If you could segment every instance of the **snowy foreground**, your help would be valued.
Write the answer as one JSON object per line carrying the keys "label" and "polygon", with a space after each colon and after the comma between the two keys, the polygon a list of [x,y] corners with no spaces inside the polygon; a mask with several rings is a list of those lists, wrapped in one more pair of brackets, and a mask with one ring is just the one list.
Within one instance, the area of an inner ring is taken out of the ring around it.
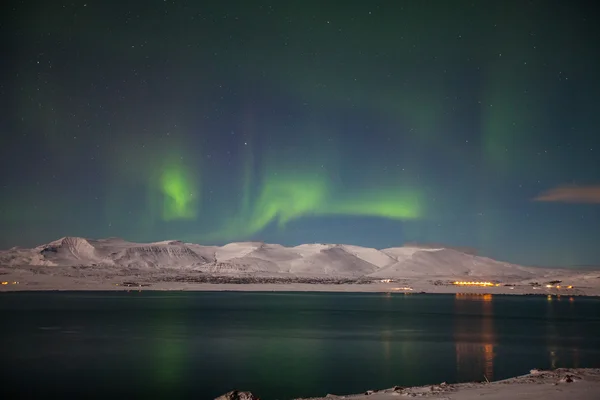
{"label": "snowy foreground", "polygon": [[560,400],[564,399],[583,400],[595,400],[599,398],[600,388],[600,369],[559,369],[552,371],[544,371],[532,370],[530,374],[495,382],[450,384],[443,383],[419,387],[405,388],[399,387],[378,391],[369,391],[363,394],[340,396],[330,394],[326,397],[310,399],[315,400],[347,399],[352,400],[387,400],[416,397],[429,399],[466,400],[484,399],[489,400],[543,400]]}
{"label": "snowy foreground", "polygon": [[[560,295],[600,295],[600,270],[586,270],[528,267],[498,261],[445,248],[400,247],[381,250],[340,244],[308,244],[292,247],[256,242],[231,243],[220,247],[170,241],[151,243],[132,243],[116,238],[95,240],[73,237],[68,237],[30,249],[14,248],[0,252],[0,290],[198,290],[291,291],[333,291],[356,292],[529,294]],[[454,285],[453,281],[492,282],[493,286],[483,287]]]}

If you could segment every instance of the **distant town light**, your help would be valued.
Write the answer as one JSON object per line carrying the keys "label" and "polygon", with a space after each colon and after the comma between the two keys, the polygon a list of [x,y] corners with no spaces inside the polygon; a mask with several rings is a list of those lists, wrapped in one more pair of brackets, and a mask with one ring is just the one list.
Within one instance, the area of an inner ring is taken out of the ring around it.
{"label": "distant town light", "polygon": [[454,285],[467,286],[484,286],[482,287],[491,286],[499,286],[499,284],[495,284],[491,282],[487,282],[469,281],[454,281],[453,283]]}

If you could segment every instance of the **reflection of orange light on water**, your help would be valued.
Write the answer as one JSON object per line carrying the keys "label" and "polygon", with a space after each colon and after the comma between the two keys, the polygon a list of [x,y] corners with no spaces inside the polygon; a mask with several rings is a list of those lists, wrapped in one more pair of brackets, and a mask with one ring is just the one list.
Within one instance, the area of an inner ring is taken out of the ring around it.
{"label": "reflection of orange light on water", "polygon": [[485,370],[486,376],[489,380],[493,380],[493,362],[494,356],[493,345],[491,344],[485,344],[484,349]]}
{"label": "reflection of orange light on water", "polygon": [[489,302],[493,300],[493,295],[488,293],[455,293],[455,299],[482,299],[482,301]]}
{"label": "reflection of orange light on water", "polygon": [[495,334],[493,317],[493,295],[480,293],[455,293],[455,304],[456,310],[460,313],[467,306],[469,310],[477,304],[481,314],[481,325],[473,325],[471,320],[468,322],[458,318],[454,333],[456,340],[455,348],[456,356],[456,366],[459,376],[466,374],[465,376],[480,376],[484,375],[489,380],[493,380],[494,374],[494,362]]}

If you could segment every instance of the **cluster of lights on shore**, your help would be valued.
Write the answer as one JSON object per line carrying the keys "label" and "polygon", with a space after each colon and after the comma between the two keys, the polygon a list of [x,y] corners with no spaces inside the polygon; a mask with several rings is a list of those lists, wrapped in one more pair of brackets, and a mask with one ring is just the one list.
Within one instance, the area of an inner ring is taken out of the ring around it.
{"label": "cluster of lights on shore", "polygon": [[[500,286],[500,283],[491,282],[487,281],[453,281],[452,283],[453,285],[462,286],[490,287],[496,287]],[[556,284],[546,284],[545,286],[546,288],[565,289],[573,289],[573,285],[563,286]],[[396,290],[414,290],[409,287],[401,287],[399,288],[393,288]],[[384,283],[388,283],[395,282],[391,279],[384,279],[379,281]],[[540,287],[537,283],[532,286],[533,289],[539,289]],[[510,289],[514,289],[514,285],[504,285],[506,286],[510,286]]]}
{"label": "cluster of lights on shore", "polygon": [[547,286],[546,284],[546,288],[554,288],[559,289],[563,288],[568,289],[572,289],[573,287],[572,285],[566,286],[556,285],[552,285],[548,284]]}
{"label": "cluster of lights on shore", "polygon": [[487,282],[467,281],[454,281],[453,283],[454,285],[469,286],[481,286],[485,287],[492,286],[498,286],[501,284],[491,282]]}
{"label": "cluster of lights on shore", "polygon": [[[485,281],[481,282],[477,281],[454,281],[453,283],[454,285],[467,286],[495,287],[500,286],[500,284],[498,283],[489,282]],[[565,286],[548,284],[544,286],[547,288],[566,289],[573,289],[572,285]]]}

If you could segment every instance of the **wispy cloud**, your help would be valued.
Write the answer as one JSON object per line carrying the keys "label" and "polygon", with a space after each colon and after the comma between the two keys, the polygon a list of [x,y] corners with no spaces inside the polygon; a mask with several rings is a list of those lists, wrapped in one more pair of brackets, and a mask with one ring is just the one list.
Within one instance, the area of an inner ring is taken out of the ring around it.
{"label": "wispy cloud", "polygon": [[600,185],[594,186],[560,186],[549,190],[539,195],[532,200],[537,201],[570,203],[577,203],[600,204]]}

